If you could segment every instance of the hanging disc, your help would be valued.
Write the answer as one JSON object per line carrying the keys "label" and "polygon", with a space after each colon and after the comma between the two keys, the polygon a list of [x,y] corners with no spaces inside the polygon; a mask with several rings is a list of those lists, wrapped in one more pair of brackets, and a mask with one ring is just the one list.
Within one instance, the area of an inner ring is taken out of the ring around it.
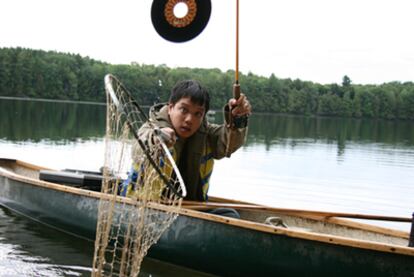
{"label": "hanging disc", "polygon": [[[211,12],[211,0],[154,0],[152,4],[151,13],[151,17],[153,25],[159,35],[168,41],[177,42],[184,42],[193,39],[203,31],[209,20]],[[186,13],[182,16],[176,15],[175,9],[178,4],[186,6]]]}

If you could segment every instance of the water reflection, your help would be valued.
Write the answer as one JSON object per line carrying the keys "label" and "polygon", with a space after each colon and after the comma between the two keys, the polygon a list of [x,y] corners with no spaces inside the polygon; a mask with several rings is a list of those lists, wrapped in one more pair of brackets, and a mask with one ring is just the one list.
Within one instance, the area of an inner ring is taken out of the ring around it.
{"label": "water reflection", "polygon": [[315,141],[322,140],[328,144],[335,143],[338,145],[339,152],[343,153],[347,142],[352,141],[363,143],[371,143],[396,144],[410,146],[414,145],[414,123],[407,121],[392,121],[365,119],[335,118],[293,116],[279,115],[269,115],[261,114],[252,116],[249,126],[249,134],[248,143],[258,142],[262,142],[269,146],[275,143],[280,143],[284,140],[289,139],[311,139]]}
{"label": "water reflection", "polygon": [[24,141],[29,140],[37,142],[43,139],[47,139],[52,141],[67,140],[69,141],[94,137],[103,137],[105,130],[105,115],[106,111],[105,106],[99,105],[78,104],[74,103],[51,102],[10,100],[0,99],[0,138],[6,139],[12,141]]}
{"label": "water reflection", "polygon": [[[274,144],[284,144],[290,147],[295,147],[296,143],[304,139],[308,141],[321,142],[329,144],[336,144],[338,149],[338,155],[344,154],[348,142],[369,143],[376,143],[392,145],[409,146],[414,146],[414,122],[406,121],[393,121],[366,119],[336,118],[292,116],[267,114],[253,114],[250,119],[249,130],[246,146],[257,143],[264,144],[267,150]],[[89,139],[103,137],[105,132],[105,124],[106,110],[105,106],[99,105],[12,100],[0,99],[0,138],[12,141],[23,141],[30,140],[35,142],[46,139],[50,141]],[[224,120],[222,113],[218,112],[210,120],[216,123],[220,123]]]}
{"label": "water reflection", "polygon": [[48,228],[34,221],[25,218],[14,213],[7,209],[0,206],[0,271],[7,276],[90,276],[91,258],[93,254],[93,243],[76,238],[51,228]]}

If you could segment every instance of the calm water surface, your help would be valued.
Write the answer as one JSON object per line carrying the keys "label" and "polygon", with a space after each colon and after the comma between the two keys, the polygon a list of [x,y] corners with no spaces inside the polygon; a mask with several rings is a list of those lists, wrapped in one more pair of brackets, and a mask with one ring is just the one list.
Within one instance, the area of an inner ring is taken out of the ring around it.
{"label": "calm water surface", "polygon": [[[281,207],[315,209],[345,212],[370,213],[410,217],[414,209],[414,122],[319,118],[255,114],[251,119],[248,139],[245,146],[228,159],[217,161],[209,194]],[[105,106],[94,105],[5,100],[0,100],[0,156],[19,159],[57,169],[70,168],[96,170],[103,165],[105,118]],[[29,220],[2,207],[0,211],[0,272],[10,272],[10,276],[38,276],[39,272],[46,276],[74,276],[89,275],[92,256],[92,244],[75,238]],[[195,276],[199,274],[147,259],[143,274],[155,276]],[[409,231],[409,224],[376,223]],[[219,113],[213,120],[219,124],[223,119]]]}

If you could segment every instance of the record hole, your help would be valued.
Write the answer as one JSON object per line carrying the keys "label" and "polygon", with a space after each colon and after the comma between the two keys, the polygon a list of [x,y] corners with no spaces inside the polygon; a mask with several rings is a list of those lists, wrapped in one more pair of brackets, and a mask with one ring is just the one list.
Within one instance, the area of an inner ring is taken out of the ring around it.
{"label": "record hole", "polygon": [[184,18],[187,14],[189,10],[187,4],[183,2],[178,2],[174,7],[173,12],[175,17],[178,18]]}

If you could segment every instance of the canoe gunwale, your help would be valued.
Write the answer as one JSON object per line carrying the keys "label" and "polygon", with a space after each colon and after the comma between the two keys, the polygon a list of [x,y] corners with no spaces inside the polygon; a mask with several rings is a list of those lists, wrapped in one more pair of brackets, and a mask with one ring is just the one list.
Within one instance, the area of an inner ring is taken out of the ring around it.
{"label": "canoe gunwale", "polygon": [[[330,244],[343,246],[377,251],[405,255],[414,256],[414,248],[410,247],[378,242],[366,241],[361,239],[349,238],[320,233],[315,233],[302,230],[291,230],[287,228],[268,225],[263,223],[253,222],[241,219],[230,218],[183,208],[178,210],[178,215],[193,217],[218,223],[230,225],[241,228],[246,228],[252,230],[283,236],[320,242]],[[113,200],[114,196],[110,195],[106,195],[100,192],[90,191],[85,189],[72,187],[35,179],[17,174],[0,166],[0,175],[29,185],[40,187],[73,194],[80,196],[100,199],[103,197],[109,200]],[[8,159],[0,159],[0,161],[15,163],[15,165],[24,167],[33,170],[47,169],[23,161]],[[134,201],[128,198],[116,196],[116,201],[133,204]],[[353,222],[348,220],[331,218],[332,223],[341,225],[341,222]],[[153,207],[161,210],[168,211],[169,207],[160,205],[160,207]],[[224,198],[213,198],[219,200]],[[358,227],[364,230],[361,226]]]}

